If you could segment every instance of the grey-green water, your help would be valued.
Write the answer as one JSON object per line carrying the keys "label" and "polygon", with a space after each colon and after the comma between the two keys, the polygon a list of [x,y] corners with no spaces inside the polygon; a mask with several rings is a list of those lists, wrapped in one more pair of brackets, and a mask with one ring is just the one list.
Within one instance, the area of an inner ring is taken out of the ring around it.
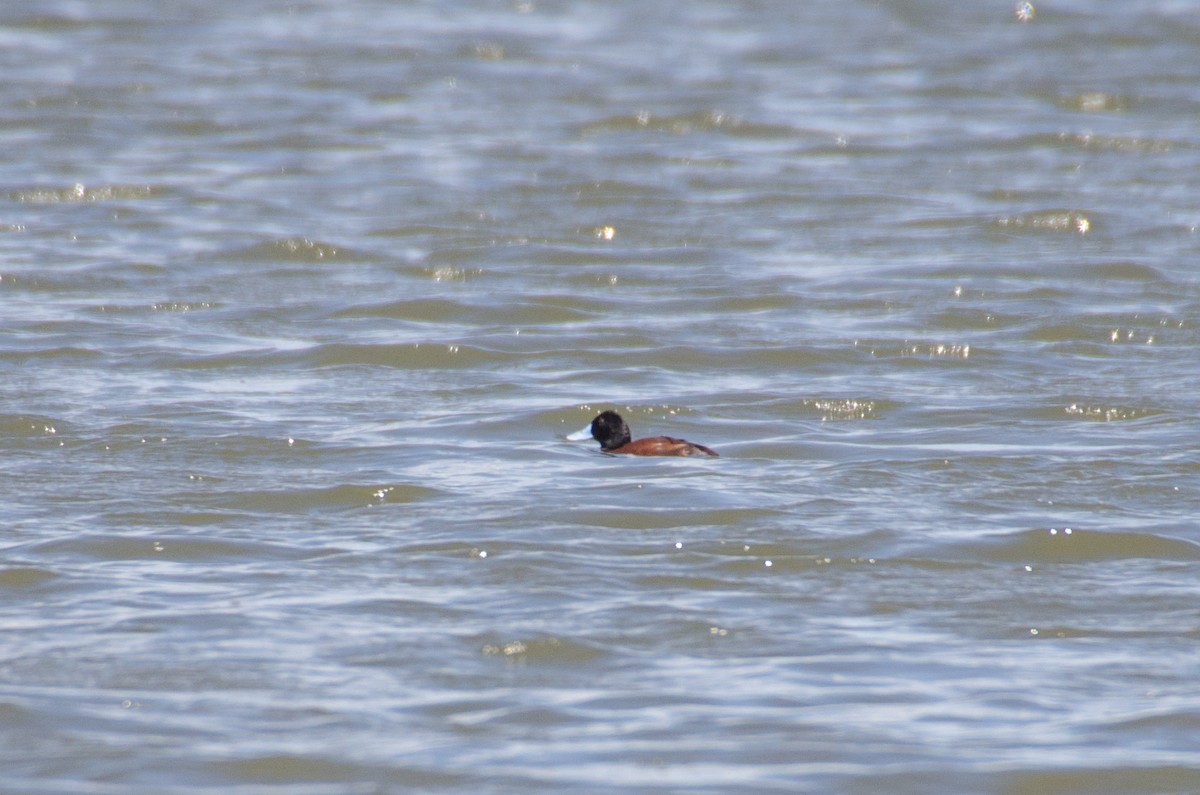
{"label": "grey-green water", "polygon": [[[790,792],[1183,792],[1200,790],[1200,434],[1200,192],[1200,25],[1190,2],[1043,2],[1024,24],[1008,2],[372,2],[17,2],[0,9],[0,782],[11,793]],[[720,450],[719,460],[618,458],[563,438],[603,407],[622,410],[638,435],[680,435]]]}

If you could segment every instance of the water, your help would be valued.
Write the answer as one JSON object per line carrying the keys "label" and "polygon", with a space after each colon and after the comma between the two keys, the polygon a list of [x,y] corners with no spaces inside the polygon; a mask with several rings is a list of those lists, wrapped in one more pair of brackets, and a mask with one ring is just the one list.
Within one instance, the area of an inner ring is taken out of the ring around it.
{"label": "water", "polygon": [[[1027,23],[1009,3],[557,2],[115,2],[8,2],[0,17],[0,563],[0,788],[11,793],[772,792],[1179,792],[1200,790],[1198,402],[1200,29],[1189,2],[1040,2]],[[563,439],[603,408],[619,408],[639,435],[672,434],[716,447],[721,459],[624,459]]]}

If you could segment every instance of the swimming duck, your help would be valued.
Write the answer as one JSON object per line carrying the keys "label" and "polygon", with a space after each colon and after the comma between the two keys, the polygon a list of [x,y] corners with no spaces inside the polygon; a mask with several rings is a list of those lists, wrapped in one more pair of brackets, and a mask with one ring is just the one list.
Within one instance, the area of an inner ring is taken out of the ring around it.
{"label": "swimming duck", "polygon": [[719,456],[715,451],[703,445],[692,443],[682,439],[663,436],[632,440],[630,430],[624,419],[616,411],[604,411],[595,417],[588,426],[566,437],[569,441],[580,441],[593,438],[600,443],[602,452],[617,454],[627,454],[643,456],[685,456],[696,455]]}

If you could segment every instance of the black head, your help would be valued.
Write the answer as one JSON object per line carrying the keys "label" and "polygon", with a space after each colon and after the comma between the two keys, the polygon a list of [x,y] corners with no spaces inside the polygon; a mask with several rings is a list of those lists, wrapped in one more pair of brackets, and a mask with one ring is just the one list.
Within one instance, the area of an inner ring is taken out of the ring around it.
{"label": "black head", "polygon": [[617,413],[613,411],[604,411],[593,419],[591,426],[592,436],[600,443],[602,450],[609,450],[618,448],[631,441],[631,433],[624,419]]}

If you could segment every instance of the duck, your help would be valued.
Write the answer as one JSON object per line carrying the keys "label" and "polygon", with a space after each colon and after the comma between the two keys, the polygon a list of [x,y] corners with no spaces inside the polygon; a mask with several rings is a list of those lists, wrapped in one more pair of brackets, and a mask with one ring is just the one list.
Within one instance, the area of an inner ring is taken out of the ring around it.
{"label": "duck", "polygon": [[581,441],[592,438],[600,443],[602,452],[614,454],[625,454],[643,456],[682,456],[703,455],[718,458],[718,453],[706,446],[690,442],[682,439],[664,436],[650,437],[633,440],[628,425],[619,413],[609,410],[600,413],[586,426],[579,431],[566,436],[569,441]]}

